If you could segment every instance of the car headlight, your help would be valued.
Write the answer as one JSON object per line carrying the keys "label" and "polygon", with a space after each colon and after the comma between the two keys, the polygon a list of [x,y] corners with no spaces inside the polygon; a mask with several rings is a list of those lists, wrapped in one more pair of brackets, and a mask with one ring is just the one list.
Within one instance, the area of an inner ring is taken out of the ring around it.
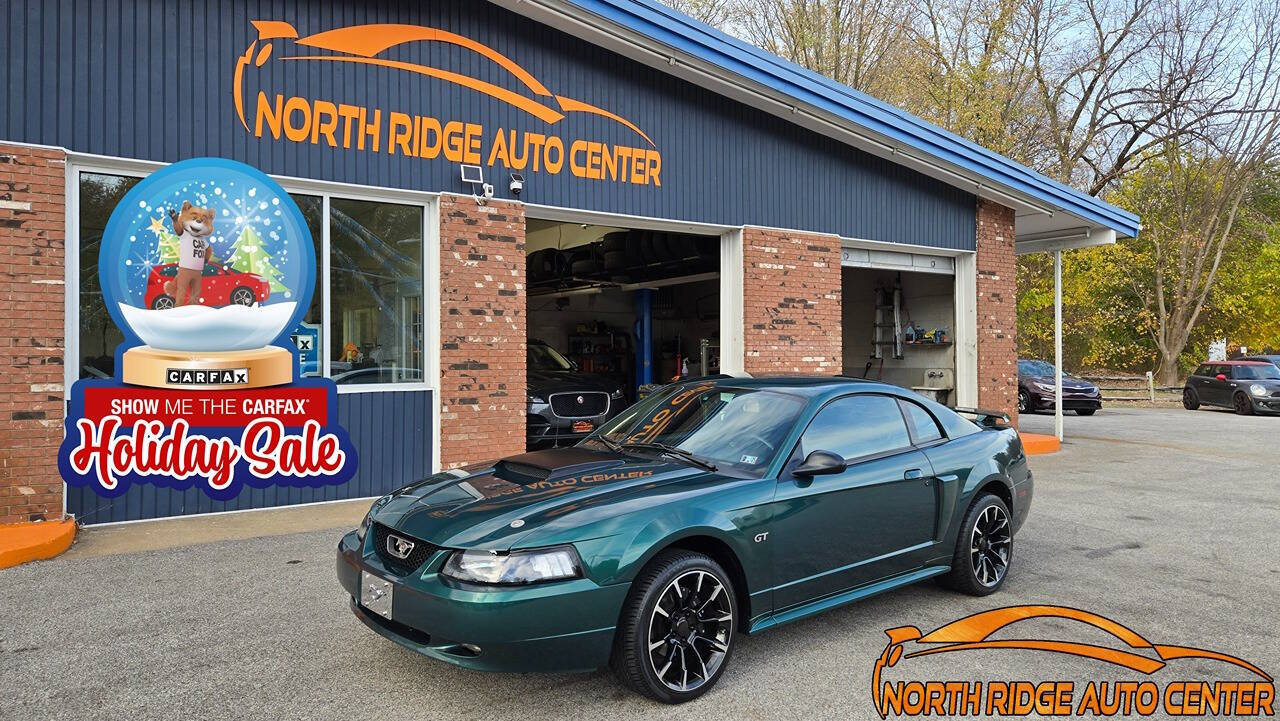
{"label": "car headlight", "polygon": [[1267,395],[1267,388],[1261,385],[1257,384],[1252,384],[1249,389],[1251,394],[1259,397]]}
{"label": "car headlight", "polygon": [[1037,381],[1032,383],[1035,387],[1043,391],[1052,392],[1056,391],[1056,384],[1046,383]]}
{"label": "car headlight", "polygon": [[539,396],[535,395],[528,395],[527,402],[531,404],[542,404],[546,403],[545,399]]}
{"label": "car headlight", "polygon": [[448,559],[440,572],[443,576],[464,582],[494,585],[525,585],[581,577],[582,571],[580,559],[571,545],[512,552],[500,555],[487,551],[467,550],[454,552]]}
{"label": "car headlight", "polygon": [[377,499],[372,505],[369,511],[366,513],[357,529],[357,538],[362,542],[364,541],[368,528],[371,523],[371,517],[373,512],[385,505],[391,500],[392,495],[388,494]]}

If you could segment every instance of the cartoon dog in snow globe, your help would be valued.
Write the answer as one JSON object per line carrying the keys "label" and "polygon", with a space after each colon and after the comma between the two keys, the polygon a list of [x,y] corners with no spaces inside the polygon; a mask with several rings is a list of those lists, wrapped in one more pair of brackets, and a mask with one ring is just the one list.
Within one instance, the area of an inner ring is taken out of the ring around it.
{"label": "cartoon dog in snow globe", "polygon": [[255,388],[292,383],[297,360],[288,335],[306,312],[315,278],[314,246],[304,219],[296,204],[278,184],[252,167],[226,159],[200,158],[173,164],[144,179],[125,196],[107,224],[99,260],[99,275],[107,308],[125,337],[120,359],[121,379],[128,384],[173,389]]}

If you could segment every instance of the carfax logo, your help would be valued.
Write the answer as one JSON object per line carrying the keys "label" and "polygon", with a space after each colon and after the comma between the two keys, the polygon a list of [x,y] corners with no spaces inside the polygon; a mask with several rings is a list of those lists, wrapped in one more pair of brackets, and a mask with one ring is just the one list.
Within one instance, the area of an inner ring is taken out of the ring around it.
{"label": "carfax logo", "polygon": [[[1221,652],[1188,646],[1155,643],[1113,620],[1076,608],[1045,605],[1005,607],[971,615],[924,634],[915,625],[887,629],[889,642],[873,666],[872,695],[879,717],[900,716],[1073,716],[1080,717],[1274,716],[1275,687],[1273,678],[1249,661]],[[1180,662],[1198,661],[1211,662],[1187,665],[1163,678],[1116,679],[1081,683],[1064,679],[1042,679],[974,681],[954,680],[888,680],[884,672],[906,660],[965,652],[969,654],[996,650],[1020,650],[1072,656],[1103,663],[1148,677]],[[1006,628],[1037,619],[1077,621],[1082,632],[1119,642],[1108,645],[1068,640],[1033,638],[1032,634],[997,638]],[[1222,669],[1223,678],[1210,679],[1189,677],[1188,672],[1213,673],[1213,665]]]}
{"label": "carfax logo", "polygon": [[106,307],[125,339],[116,349],[116,378],[74,383],[64,439],[59,451],[59,469],[68,485],[89,486],[102,496],[119,496],[136,482],[182,489],[197,486],[214,499],[228,500],[245,487],[338,485],[350,479],[356,470],[357,455],[346,432],[336,421],[336,387],[330,378],[300,378],[300,353],[292,338],[308,327],[301,322],[309,306],[316,274],[314,246],[301,212],[283,189],[258,170],[229,160],[205,158],[176,163],[145,178],[123,198],[111,216],[101,241],[98,273]]}

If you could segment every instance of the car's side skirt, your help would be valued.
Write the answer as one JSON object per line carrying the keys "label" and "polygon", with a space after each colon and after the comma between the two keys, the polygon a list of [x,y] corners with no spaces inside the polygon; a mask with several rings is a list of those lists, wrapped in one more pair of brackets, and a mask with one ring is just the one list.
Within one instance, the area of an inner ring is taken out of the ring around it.
{"label": "car's side skirt", "polygon": [[787,623],[821,613],[834,608],[948,572],[951,567],[944,565],[937,565],[924,568],[812,601],[768,616],[753,623],[749,630],[752,634]]}

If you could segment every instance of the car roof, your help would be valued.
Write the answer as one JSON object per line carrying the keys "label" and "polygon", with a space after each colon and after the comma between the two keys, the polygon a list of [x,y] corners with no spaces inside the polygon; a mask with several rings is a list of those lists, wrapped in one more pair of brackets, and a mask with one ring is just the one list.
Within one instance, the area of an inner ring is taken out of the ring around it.
{"label": "car roof", "polygon": [[1270,365],[1272,364],[1266,361],[1244,360],[1227,360],[1225,361],[1204,361],[1201,365],[1223,365],[1236,366],[1240,365],[1247,366]]}
{"label": "car roof", "polygon": [[867,391],[883,390],[898,394],[903,392],[902,387],[874,380],[842,376],[807,376],[773,375],[771,376],[737,377],[730,376],[714,379],[717,385],[729,387],[776,390],[809,397],[817,397],[835,392],[855,389]]}

